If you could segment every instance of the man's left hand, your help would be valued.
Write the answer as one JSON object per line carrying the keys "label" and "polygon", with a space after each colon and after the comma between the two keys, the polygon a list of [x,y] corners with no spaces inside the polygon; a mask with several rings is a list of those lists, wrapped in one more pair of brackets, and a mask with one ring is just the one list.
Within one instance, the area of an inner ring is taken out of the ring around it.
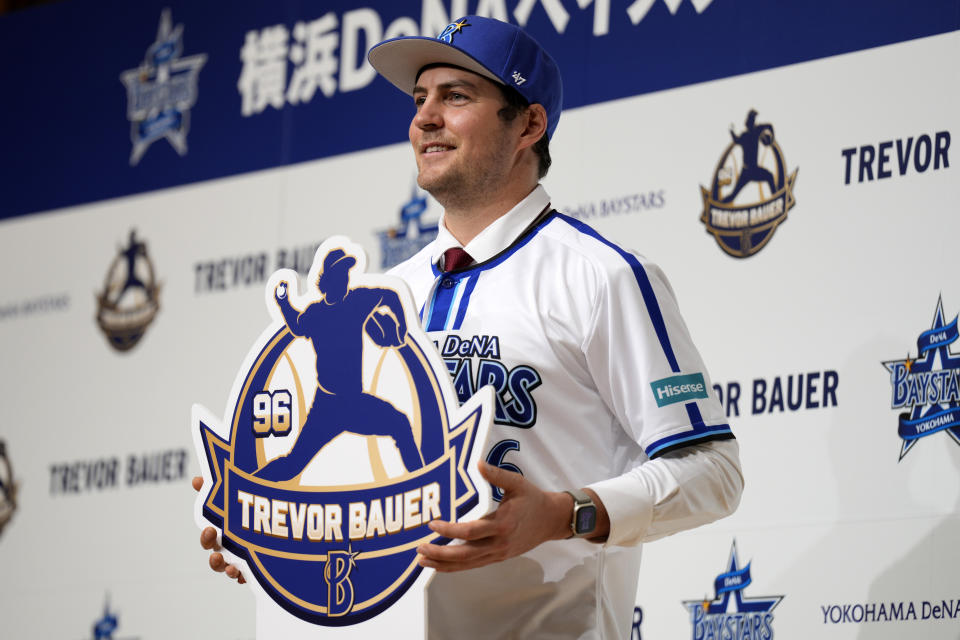
{"label": "man's left hand", "polygon": [[429,523],[431,529],[442,536],[463,541],[463,544],[422,544],[418,546],[419,564],[443,572],[466,570],[505,560],[529,551],[546,541],[571,537],[570,523],[573,506],[573,498],[564,492],[545,492],[519,474],[482,462],[478,465],[481,474],[486,480],[503,491],[503,498],[497,510],[478,520],[460,523],[435,520]]}

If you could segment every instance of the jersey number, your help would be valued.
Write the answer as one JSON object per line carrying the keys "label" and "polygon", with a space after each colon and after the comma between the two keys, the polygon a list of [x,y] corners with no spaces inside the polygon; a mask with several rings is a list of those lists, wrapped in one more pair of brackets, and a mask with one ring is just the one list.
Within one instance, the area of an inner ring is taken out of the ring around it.
{"label": "jersey number", "polygon": [[[492,447],[486,459],[488,464],[513,472],[523,475],[522,471],[515,464],[504,461],[505,456],[511,451],[519,451],[520,447],[519,442],[511,439],[507,439],[499,442]],[[492,486],[492,496],[494,500],[498,502],[502,501],[503,495],[502,491],[497,486]]]}

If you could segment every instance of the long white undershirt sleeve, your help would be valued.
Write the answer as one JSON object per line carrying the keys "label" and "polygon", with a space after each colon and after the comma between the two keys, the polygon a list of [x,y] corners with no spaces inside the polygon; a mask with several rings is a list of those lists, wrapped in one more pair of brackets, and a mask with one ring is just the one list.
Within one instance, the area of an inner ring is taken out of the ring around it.
{"label": "long white undershirt sleeve", "polygon": [[589,485],[602,501],[610,519],[610,529],[607,544],[629,546],[653,540],[714,521],[732,513],[738,506],[744,483],[739,460],[739,448],[736,440],[723,440],[691,445],[646,462],[617,477]]}

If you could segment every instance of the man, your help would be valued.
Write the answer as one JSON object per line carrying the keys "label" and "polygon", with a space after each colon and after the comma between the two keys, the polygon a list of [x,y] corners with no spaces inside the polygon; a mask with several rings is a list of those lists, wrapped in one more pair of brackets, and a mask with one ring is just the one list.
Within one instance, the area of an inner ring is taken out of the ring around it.
{"label": "man", "polygon": [[[562,100],[560,73],[550,56],[521,29],[493,20],[470,15],[449,25],[437,39],[410,37],[382,42],[370,51],[369,60],[379,73],[415,99],[416,111],[408,131],[419,171],[418,182],[445,208],[437,240],[392,271],[411,285],[425,328],[434,340],[485,338],[494,348],[447,361],[462,396],[489,382],[499,391],[490,451],[481,470],[501,500],[497,511],[482,520],[466,523],[431,522],[433,530],[462,544],[419,546],[420,564],[439,571],[428,592],[428,624],[431,638],[627,638],[637,584],[640,543],[706,523],[733,512],[743,487],[736,444],[665,279],[656,267],[612,244],[587,226],[554,211],[539,180],[550,166],[549,140],[557,126]],[[234,578],[240,574],[214,553],[210,565]],[[216,533],[210,528],[201,536],[205,548],[213,548]]]}

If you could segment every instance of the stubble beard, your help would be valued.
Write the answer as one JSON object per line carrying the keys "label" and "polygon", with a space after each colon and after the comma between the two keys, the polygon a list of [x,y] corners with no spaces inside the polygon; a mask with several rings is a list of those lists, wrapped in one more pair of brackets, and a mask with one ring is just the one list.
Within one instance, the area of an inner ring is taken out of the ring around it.
{"label": "stubble beard", "polygon": [[493,149],[470,167],[460,161],[434,177],[425,176],[421,170],[418,174],[418,185],[433,196],[446,210],[467,210],[488,199],[507,183],[512,160],[510,152],[505,142],[506,136],[501,139],[502,144],[495,145]]}

